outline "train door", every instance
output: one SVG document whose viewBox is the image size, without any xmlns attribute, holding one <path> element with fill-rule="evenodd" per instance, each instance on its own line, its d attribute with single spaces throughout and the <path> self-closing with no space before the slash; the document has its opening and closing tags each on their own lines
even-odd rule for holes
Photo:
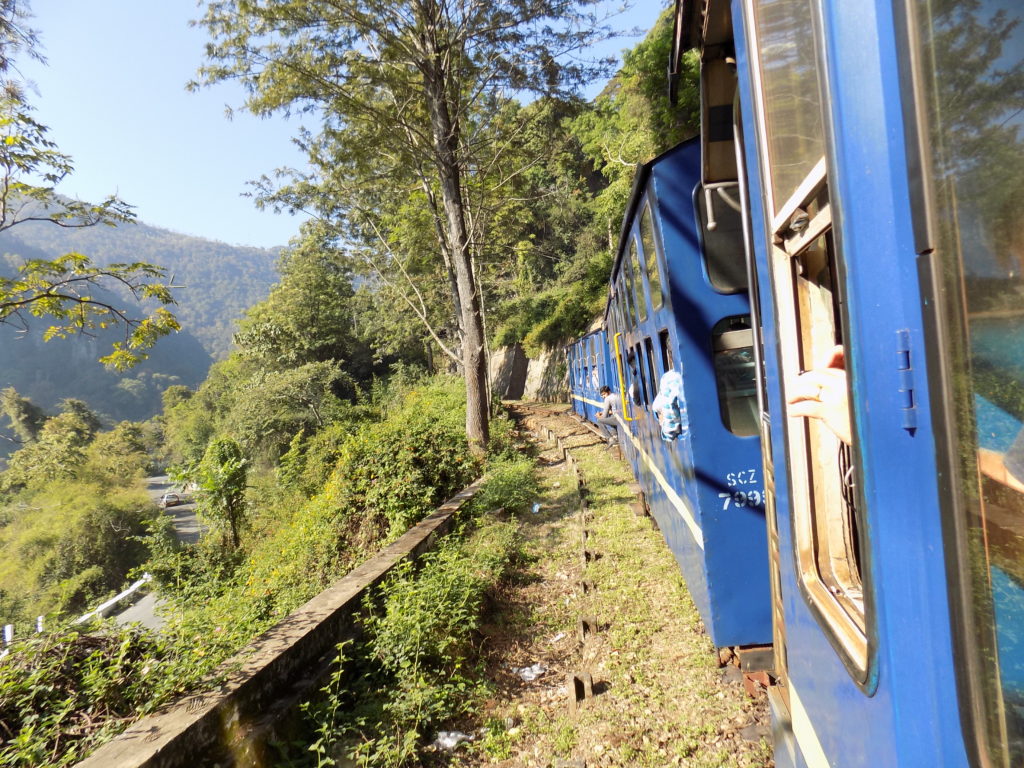
<svg viewBox="0 0 1024 768">
<path fill-rule="evenodd" d="M 772 452 L 771 427 L 772 422 L 766 388 L 765 348 L 764 335 L 765 325 L 772 326 L 772 319 L 766 317 L 771 305 L 763 305 L 761 299 L 761 277 L 753 249 L 751 187 L 746 172 L 748 161 L 739 90 L 734 92 L 733 111 L 733 133 L 735 148 L 738 189 L 751 309 L 752 352 L 754 360 L 758 430 L 761 440 L 763 482 L 769 559 L 773 646 L 772 657 L 773 692 L 781 697 L 785 710 L 790 708 L 787 684 L 787 651 L 785 617 L 783 606 L 779 523 L 776 505 L 775 467 Z"/>
<path fill-rule="evenodd" d="M 702 182 L 696 198 L 707 281 L 720 293 L 748 292 L 751 316 L 724 318 L 713 331 L 713 347 L 723 423 L 736 435 L 759 435 L 762 455 L 763 501 L 767 538 L 773 642 L 770 660 L 758 659 L 774 675 L 773 693 L 779 694 L 788 709 L 788 698 L 785 682 L 786 656 L 785 629 L 780 570 L 780 551 L 768 400 L 764 393 L 765 377 L 759 274 L 752 250 L 750 191 L 745 174 L 748 161 L 745 150 L 737 75 L 737 51 L 727 2 L 705 7 L 700 54 L 700 91 L 702 151 Z"/>
</svg>

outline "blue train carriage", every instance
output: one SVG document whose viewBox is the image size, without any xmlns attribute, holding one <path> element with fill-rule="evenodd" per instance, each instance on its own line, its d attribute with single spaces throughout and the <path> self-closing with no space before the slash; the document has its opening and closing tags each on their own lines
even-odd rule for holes
<svg viewBox="0 0 1024 768">
<path fill-rule="evenodd" d="M 1010 0 L 932 3 L 920 1 L 711 0 L 677 3 L 673 69 L 678 72 L 682 50 L 700 51 L 705 174 L 721 173 L 723 159 L 735 155 L 753 267 L 756 351 L 763 351 L 762 425 L 771 562 L 776 684 L 770 690 L 778 766 L 1024 766 L 1024 437 L 1024 162 L 1021 109 L 1024 98 L 1024 11 Z"/>
<path fill-rule="evenodd" d="M 569 346 L 566 351 L 570 396 L 573 410 L 582 417 L 592 422 L 596 422 L 597 412 L 602 410 L 603 404 L 599 391 L 602 386 L 614 386 L 614 371 L 607 341 L 607 332 L 602 328 L 589 333 Z"/>
<path fill-rule="evenodd" d="M 700 183 L 700 141 L 693 140 L 680 145 L 638 169 L 612 275 L 606 319 L 617 372 L 626 452 L 659 526 L 680 565 L 710 637 L 716 646 L 765 646 L 771 639 L 767 551 L 758 437 L 754 365 L 742 241 L 736 237 L 740 222 L 736 211 L 719 211 L 717 228 L 701 233 L 696 219 L 707 218 L 706 195 Z"/>
</svg>

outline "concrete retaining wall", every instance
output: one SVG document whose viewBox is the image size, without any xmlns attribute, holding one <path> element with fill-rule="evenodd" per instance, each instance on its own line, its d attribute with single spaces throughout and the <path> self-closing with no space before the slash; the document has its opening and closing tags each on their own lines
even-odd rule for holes
<svg viewBox="0 0 1024 768">
<path fill-rule="evenodd" d="M 337 644 L 355 635 L 354 616 L 360 610 L 364 593 L 382 580 L 392 568 L 404 560 L 413 559 L 432 548 L 437 538 L 450 530 L 454 515 L 479 489 L 479 481 L 466 488 L 384 550 L 342 578 L 258 638 L 255 642 L 219 668 L 226 681 L 216 690 L 193 695 L 143 719 L 78 763 L 76 768 L 195 768 L 209 765 L 251 767 L 273 765 L 273 757 L 265 751 L 264 742 L 278 720 L 314 689 L 335 657 Z"/>
</svg>

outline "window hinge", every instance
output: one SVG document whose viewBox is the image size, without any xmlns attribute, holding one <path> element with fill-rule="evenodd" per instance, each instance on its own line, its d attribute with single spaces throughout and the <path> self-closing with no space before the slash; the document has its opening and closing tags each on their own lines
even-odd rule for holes
<svg viewBox="0 0 1024 768">
<path fill-rule="evenodd" d="M 900 407 L 902 414 L 902 428 L 912 432 L 917 426 L 917 416 L 914 386 L 914 373 L 911 358 L 911 351 L 910 332 L 906 329 L 902 329 L 897 332 L 897 371 L 899 379 Z"/>
</svg>

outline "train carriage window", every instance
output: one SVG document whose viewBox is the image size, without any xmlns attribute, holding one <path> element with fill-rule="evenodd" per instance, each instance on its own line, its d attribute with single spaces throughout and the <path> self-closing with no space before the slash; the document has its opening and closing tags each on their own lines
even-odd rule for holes
<svg viewBox="0 0 1024 768">
<path fill-rule="evenodd" d="M 737 181 L 700 186 L 694 193 L 701 227 L 701 244 L 705 267 L 712 287 L 720 293 L 734 293 L 748 290 L 748 284 L 742 216 L 738 199 L 739 187 Z"/>
<path fill-rule="evenodd" d="M 644 205 L 640 223 L 641 242 L 646 265 L 652 308 L 656 311 L 664 305 L 664 299 L 661 279 L 650 204 L 649 199 Z"/>
<path fill-rule="evenodd" d="M 673 368 L 673 359 L 672 355 L 669 331 L 664 329 L 659 332 L 659 344 L 661 353 L 662 365 L 662 373 L 666 372 Z"/>
<path fill-rule="evenodd" d="M 651 400 L 648 394 L 648 385 L 643 364 L 641 346 L 638 344 L 629 351 L 627 362 L 634 385 L 633 399 L 636 404 L 641 405 L 646 408 L 649 404 Z"/>
<path fill-rule="evenodd" d="M 947 397 L 932 397 L 936 426 L 946 458 L 943 503 L 951 506 L 953 574 L 959 684 L 964 686 L 970 745 L 977 751 L 979 765 L 1004 767 L 1024 765 L 1024 343 L 1024 133 L 1019 109 L 1024 91 L 1019 75 L 1024 67 L 1024 10 L 1020 3 L 983 0 L 971 3 L 911 3 L 911 33 L 921 134 L 918 179 L 925 194 L 916 229 L 935 284 L 933 341 L 940 354 L 935 379 L 942 381 Z"/>
<path fill-rule="evenodd" d="M 772 172 L 768 187 L 771 193 L 773 215 L 777 214 L 805 180 L 824 153 L 821 100 L 818 78 L 816 48 L 811 20 L 815 12 L 813 0 L 753 0 L 752 5 L 757 38 L 758 61 L 765 128 L 765 145 Z"/>
<path fill-rule="evenodd" d="M 615 331 L 623 333 L 627 331 L 627 325 L 624 319 L 625 315 L 624 304 L 624 294 L 618 286 L 616 289 L 616 297 L 614 303 L 614 315 L 616 326 Z"/>
<path fill-rule="evenodd" d="M 622 307 L 626 322 L 626 326 L 623 330 L 635 328 L 637 324 L 637 319 L 634 307 L 634 303 L 632 287 L 632 283 L 629 278 L 628 270 L 624 259 L 620 266 L 618 281 L 618 291 L 623 303 Z"/>
<path fill-rule="evenodd" d="M 770 190 L 770 271 L 774 289 L 784 395 L 800 397 L 799 372 L 844 359 L 848 335 L 841 293 L 842 264 L 833 226 L 817 65 L 812 0 L 750 0 L 758 64 L 761 144 L 766 150 L 765 187 Z M 797 567 L 805 597 L 856 683 L 869 686 L 869 627 L 873 619 L 861 555 L 866 531 L 860 499 L 855 435 L 831 431 L 822 421 L 788 413 L 786 436 Z M 848 382 L 845 400 L 838 407 L 848 409 L 853 393 Z"/>
<path fill-rule="evenodd" d="M 759 433 L 759 421 L 756 374 L 753 350 L 753 335 L 748 314 L 724 319 L 716 324 L 712 330 L 712 347 L 720 411 L 723 424 L 729 431 L 738 436 L 751 436 Z"/>
<path fill-rule="evenodd" d="M 660 382 L 654 362 L 654 350 L 651 338 L 647 337 L 644 341 L 645 356 L 647 363 L 647 370 L 650 383 L 651 402 L 657 395 Z"/>
<path fill-rule="evenodd" d="M 639 266 L 636 237 L 630 237 L 630 269 L 634 291 L 634 298 L 639 322 L 646 320 L 647 314 L 647 303 L 644 290 L 643 280 Z"/>
</svg>

